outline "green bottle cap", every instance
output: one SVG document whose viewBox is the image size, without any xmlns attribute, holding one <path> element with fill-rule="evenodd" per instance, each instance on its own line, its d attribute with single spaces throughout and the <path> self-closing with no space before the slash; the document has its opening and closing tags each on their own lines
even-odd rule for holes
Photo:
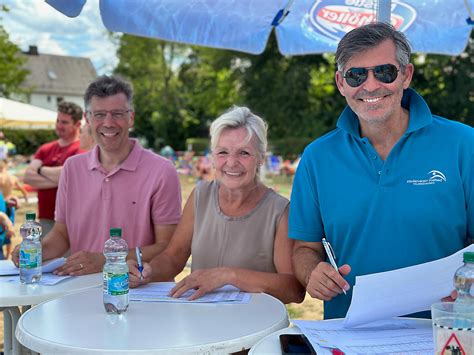
<svg viewBox="0 0 474 355">
<path fill-rule="evenodd" d="M 36 213 L 34 212 L 28 211 L 30 212 L 26 212 L 26 220 L 29 221 L 34 221 L 36 218 Z"/>
<path fill-rule="evenodd" d="M 464 252 L 463 257 L 464 262 L 474 262 L 474 252 Z"/>
<path fill-rule="evenodd" d="M 111 228 L 110 231 L 110 237 L 121 237 L 122 235 L 122 229 L 120 228 Z"/>
</svg>

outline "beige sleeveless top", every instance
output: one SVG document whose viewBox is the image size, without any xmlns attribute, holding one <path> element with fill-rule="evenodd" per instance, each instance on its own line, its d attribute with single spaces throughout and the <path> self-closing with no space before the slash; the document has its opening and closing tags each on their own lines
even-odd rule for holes
<svg viewBox="0 0 474 355">
<path fill-rule="evenodd" d="M 194 202 L 194 231 L 191 248 L 192 262 L 192 270 L 225 266 L 243 268 L 265 272 L 276 272 L 273 257 L 274 239 L 280 219 L 289 203 L 287 199 L 270 189 L 266 193 L 251 212 L 244 216 L 234 217 L 224 215 L 218 204 L 218 183 L 214 181 L 202 181 L 195 187 Z"/>
</svg>

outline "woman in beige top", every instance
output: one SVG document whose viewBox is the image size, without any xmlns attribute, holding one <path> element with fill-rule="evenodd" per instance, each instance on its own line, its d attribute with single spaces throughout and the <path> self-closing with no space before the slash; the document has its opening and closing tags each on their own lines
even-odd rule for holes
<svg viewBox="0 0 474 355">
<path fill-rule="evenodd" d="M 167 248 L 144 266 L 142 281 L 135 260 L 129 260 L 130 272 L 130 286 L 134 287 L 153 281 L 169 281 L 182 271 L 190 255 L 192 255 L 191 274 L 178 283 L 171 292 L 171 296 L 178 297 L 188 290 L 196 289 L 190 299 L 195 299 L 228 283 L 246 292 L 264 292 L 274 296 L 285 303 L 300 302 L 304 299 L 304 290 L 293 274 L 291 255 L 294 241 L 287 237 L 288 223 L 288 200 L 263 184 L 258 178 L 259 167 L 263 164 L 267 145 L 267 128 L 264 121 L 244 107 L 235 107 L 214 121 L 210 127 L 212 158 L 216 178 L 213 182 L 203 181 L 198 184 L 189 197 L 184 209 L 182 218 Z"/>
</svg>

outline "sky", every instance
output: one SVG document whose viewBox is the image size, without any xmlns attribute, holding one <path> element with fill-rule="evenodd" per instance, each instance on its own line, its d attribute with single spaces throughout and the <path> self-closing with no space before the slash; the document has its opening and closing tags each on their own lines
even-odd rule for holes
<svg viewBox="0 0 474 355">
<path fill-rule="evenodd" d="M 56 10 L 42 0 L 0 0 L 0 4 L 4 4 L 11 10 L 7 13 L 0 12 L 0 22 L 8 33 L 11 41 L 20 47 L 22 51 L 27 51 L 30 45 L 37 45 L 39 53 L 83 57 L 90 58 L 98 74 L 110 74 L 118 61 L 116 57 L 116 47 L 111 40 L 102 22 L 99 11 L 99 0 L 88 0 L 79 16 L 75 18 L 69 18 Z"/>
</svg>

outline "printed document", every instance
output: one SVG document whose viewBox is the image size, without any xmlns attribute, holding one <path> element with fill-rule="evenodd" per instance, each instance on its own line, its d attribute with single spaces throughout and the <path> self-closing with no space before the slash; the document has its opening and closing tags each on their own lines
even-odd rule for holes
<svg viewBox="0 0 474 355">
<path fill-rule="evenodd" d="M 53 273 L 44 273 L 41 278 L 39 282 L 40 285 L 49 286 L 55 285 L 64 280 L 72 277 L 74 276 L 66 275 L 62 276 L 51 274 Z M 18 275 L 8 275 L 10 276 L 6 276 L 0 277 L 0 282 L 5 282 L 20 283 L 20 279 Z"/>
<path fill-rule="evenodd" d="M 230 285 L 225 286 L 215 290 L 193 301 L 189 301 L 188 299 L 196 290 L 190 290 L 186 292 L 179 298 L 175 298 L 168 296 L 170 291 L 176 284 L 173 282 L 158 282 L 156 283 L 151 283 L 130 290 L 129 293 L 130 301 L 162 302 L 187 303 L 221 303 L 244 304 L 248 303 L 252 294 L 240 291 L 240 290 Z"/>
<path fill-rule="evenodd" d="M 344 328 L 342 319 L 319 321 L 310 321 L 294 320 L 292 321 L 302 332 L 309 340 L 315 349 L 323 348 L 330 349 L 338 349 L 347 354 L 406 354 L 429 355 L 434 354 L 433 336 L 431 320 L 424 320 L 405 318 L 395 318 L 390 320 L 376 322 L 367 326 L 352 328 Z"/>
<path fill-rule="evenodd" d="M 455 272 L 463 263 L 463 252 L 468 251 L 474 251 L 474 244 L 447 257 L 427 263 L 390 271 L 362 276 L 357 276 L 353 290 L 351 304 L 345 318 L 344 326 L 351 327 L 376 321 L 428 310 L 433 303 L 440 302 L 442 298 L 449 296 L 453 289 L 453 276 Z"/>
<path fill-rule="evenodd" d="M 9 275 L 19 275 L 19 268 L 16 267 L 11 260 L 0 260 L 0 276 Z M 63 258 L 58 258 L 47 261 L 42 264 L 42 273 L 48 273 L 52 272 L 56 269 L 61 266 L 66 262 L 66 258 L 62 257 Z"/>
</svg>

